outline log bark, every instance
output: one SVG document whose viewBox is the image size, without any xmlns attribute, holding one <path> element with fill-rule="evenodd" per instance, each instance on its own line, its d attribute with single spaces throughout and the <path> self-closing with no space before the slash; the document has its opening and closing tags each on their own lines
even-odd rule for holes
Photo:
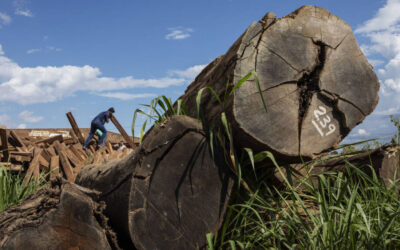
<svg viewBox="0 0 400 250">
<path fill-rule="evenodd" d="M 373 173 L 369 166 L 372 166 L 375 174 L 382 179 L 387 187 L 391 186 L 393 181 L 400 178 L 399 154 L 399 150 L 397 146 L 389 145 L 385 145 L 369 151 L 348 156 L 336 155 L 331 155 L 303 164 L 294 164 L 282 167 L 281 169 L 284 176 L 292 182 L 295 187 L 301 182 L 299 181 L 306 179 L 316 184 L 318 183 L 318 175 L 325 172 L 336 171 L 346 172 L 349 168 L 349 164 L 350 164 L 358 168 L 371 177 Z M 278 185 L 285 185 L 285 183 L 281 173 L 276 169 L 274 175 L 274 181 L 271 177 L 271 183 Z"/>
<path fill-rule="evenodd" d="M 202 112 L 208 124 L 216 125 L 220 119 L 221 111 L 226 112 L 232 127 L 235 143 L 238 148 L 249 147 L 256 151 L 271 150 L 277 158 L 299 163 L 299 156 L 308 159 L 316 157 L 335 146 L 358 124 L 373 111 L 378 101 L 379 82 L 371 66 L 360 49 L 349 25 L 339 18 L 324 9 L 313 6 L 304 6 L 287 16 L 279 19 L 272 13 L 268 13 L 263 19 L 252 24 L 229 49 L 226 54 L 217 58 L 200 73 L 181 98 L 191 115 L 197 115 L 195 102 L 198 91 L 210 85 L 223 100 L 227 82 L 231 82 L 228 90 L 249 72 L 256 72 L 259 79 L 261 92 L 267 107 L 266 113 L 257 86 L 252 78 L 235 90 L 233 96 L 220 105 L 210 92 L 204 91 L 201 103 Z"/>
<path fill-rule="evenodd" d="M 115 235 L 107 225 L 107 218 L 101 213 L 104 208 L 104 204 L 97 203 L 93 200 L 98 194 L 75 184 L 66 182 L 61 183 L 59 179 L 58 184 L 53 183 L 53 187 L 40 190 L 37 194 L 29 197 L 20 204 L 11 207 L 0 213 L 0 249 L 95 249 L 117 249 L 119 248 L 116 242 Z"/>
<path fill-rule="evenodd" d="M 206 234 L 210 232 L 215 233 L 219 228 L 223 218 L 231 191 L 233 180 L 222 156 L 216 153 L 216 158 L 212 158 L 209 145 L 201 125 L 194 119 L 184 116 L 176 116 L 169 119 L 162 124 L 154 127 L 147 132 L 140 147 L 133 153 L 120 160 L 115 160 L 102 165 L 91 165 L 84 167 L 75 180 L 77 184 L 102 192 L 100 196 L 106 203 L 107 207 L 105 213 L 110 219 L 113 229 L 126 240 L 122 245 L 132 242 L 137 249 L 193 249 L 204 247 L 206 243 Z"/>
</svg>

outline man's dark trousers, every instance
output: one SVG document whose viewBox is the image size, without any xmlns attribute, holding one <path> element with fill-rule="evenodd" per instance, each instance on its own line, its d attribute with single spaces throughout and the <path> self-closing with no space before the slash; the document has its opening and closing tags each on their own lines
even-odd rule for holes
<svg viewBox="0 0 400 250">
<path fill-rule="evenodd" d="M 93 137 L 97 129 L 98 129 L 102 132 L 102 136 L 101 136 L 99 141 L 99 145 L 102 146 L 105 139 L 107 135 L 107 132 L 105 128 L 101 123 L 96 121 L 92 121 L 91 123 L 91 127 L 89 135 L 84 145 L 84 147 L 87 147 L 90 141 Z"/>
</svg>

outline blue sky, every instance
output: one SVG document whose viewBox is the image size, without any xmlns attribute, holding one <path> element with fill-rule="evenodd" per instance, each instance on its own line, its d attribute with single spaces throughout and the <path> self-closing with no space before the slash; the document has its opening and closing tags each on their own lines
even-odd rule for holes
<svg viewBox="0 0 400 250">
<path fill-rule="evenodd" d="M 346 138 L 345 142 L 393 134 L 395 130 L 389 119 L 389 114 L 400 115 L 400 0 L 379 0 L 373 1 L 357 0 L 283 1 L 249 0 L 212 0 L 194 1 L 190 0 L 156 1 L 119 0 L 115 1 L 96 0 L 43 0 L 39 1 L 19 0 L 0 0 L 0 123 L 12 128 L 46 128 L 69 127 L 65 112 L 72 111 L 80 127 L 89 127 L 91 119 L 100 112 L 111 106 L 115 107 L 117 117 L 128 132 L 134 110 L 158 95 L 166 95 L 174 100 L 182 94 L 188 85 L 201 69 L 219 55 L 224 54 L 232 44 L 253 21 L 257 21 L 270 11 L 281 17 L 306 4 L 324 7 L 350 24 L 362 49 L 374 67 L 381 82 L 380 101 L 375 111 Z M 116 131 L 110 123 L 108 129 Z"/>
</svg>

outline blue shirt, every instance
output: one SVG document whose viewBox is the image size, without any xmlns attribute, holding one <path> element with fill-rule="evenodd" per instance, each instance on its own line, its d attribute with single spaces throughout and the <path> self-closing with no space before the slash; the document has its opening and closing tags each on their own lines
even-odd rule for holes
<svg viewBox="0 0 400 250">
<path fill-rule="evenodd" d="M 110 115 L 108 111 L 106 111 L 99 113 L 92 121 L 92 123 L 101 123 L 99 124 L 104 125 L 107 119 L 110 119 Z"/>
</svg>

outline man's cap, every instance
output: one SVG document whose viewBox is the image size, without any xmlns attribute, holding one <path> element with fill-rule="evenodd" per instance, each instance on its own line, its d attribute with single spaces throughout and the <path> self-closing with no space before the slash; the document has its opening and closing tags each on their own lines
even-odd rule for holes
<svg viewBox="0 0 400 250">
<path fill-rule="evenodd" d="M 107 110 L 110 111 L 108 112 L 115 113 L 115 111 L 113 107 L 111 107 Z"/>
</svg>

